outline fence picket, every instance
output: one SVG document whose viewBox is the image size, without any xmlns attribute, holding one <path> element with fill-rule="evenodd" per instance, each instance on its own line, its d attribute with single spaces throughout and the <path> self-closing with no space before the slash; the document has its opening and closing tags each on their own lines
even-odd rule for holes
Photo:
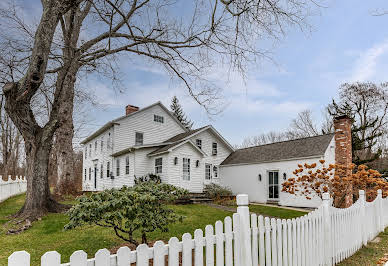
<svg viewBox="0 0 388 266">
<path fill-rule="evenodd" d="M 77 250 L 79 251 L 75 251 L 70 257 L 70 266 L 86 266 L 87 264 L 87 253 L 82 250 Z"/>
<path fill-rule="evenodd" d="M 263 216 L 260 215 L 258 218 L 259 239 L 259 265 L 265 265 L 265 242 L 264 238 L 265 234 L 265 229 Z"/>
<path fill-rule="evenodd" d="M 282 256 L 283 256 L 282 251 L 283 244 L 282 241 L 282 227 L 281 220 L 279 219 L 276 220 L 277 232 L 277 264 L 278 266 L 282 266 L 283 259 Z"/>
<path fill-rule="evenodd" d="M 136 265 L 139 266 L 148 266 L 149 264 L 149 257 L 148 259 L 149 247 L 145 244 L 141 244 L 136 248 L 137 256 L 137 260 Z"/>
<path fill-rule="evenodd" d="M 25 266 L 30 266 L 30 255 L 28 252 L 24 251 L 18 251 L 11 254 L 8 259 L 8 266 L 18 266 L 22 265 Z"/>
<path fill-rule="evenodd" d="M 287 223 L 285 219 L 283 219 L 281 220 L 282 226 L 282 257 L 283 259 L 282 264 L 285 266 L 289 265 L 288 262 L 288 255 L 287 238 Z"/>
<path fill-rule="evenodd" d="M 192 264 L 192 247 L 193 243 L 192 241 L 192 237 L 190 233 L 184 233 L 182 237 L 182 266 L 191 266 Z"/>
<path fill-rule="evenodd" d="M 232 220 L 229 216 L 224 219 L 225 231 L 225 265 L 228 266 L 233 266 L 233 247 L 232 245 L 233 241 L 232 224 Z"/>
<path fill-rule="evenodd" d="M 241 264 L 241 253 L 240 246 L 241 248 L 240 231 L 240 218 L 238 214 L 234 212 L 233 217 L 233 236 L 234 242 L 233 240 L 234 245 L 233 249 L 234 253 L 234 265 L 236 266 L 240 266 Z"/>
<path fill-rule="evenodd" d="M 125 247 L 120 247 L 117 252 L 117 265 L 120 266 L 130 266 L 130 257 L 131 249 L 130 251 L 129 247 L 123 246 Z"/>
<path fill-rule="evenodd" d="M 95 255 L 95 266 L 110 266 L 110 252 L 106 249 L 101 249 L 97 251 Z"/>
<path fill-rule="evenodd" d="M 61 257 L 59 253 L 55 251 L 49 251 L 51 252 L 46 252 L 41 258 L 41 266 L 60 266 L 61 262 Z"/>
<path fill-rule="evenodd" d="M 165 266 L 165 257 L 167 253 L 167 249 L 163 241 L 156 241 L 153 246 L 154 253 L 153 264 L 155 266 Z"/>
<path fill-rule="evenodd" d="M 205 228 L 205 232 L 206 250 L 206 266 L 214 266 L 214 230 L 212 225 L 207 225 Z"/>
<path fill-rule="evenodd" d="M 266 265 L 272 265 L 271 262 L 271 230 L 270 219 L 267 217 L 266 216 L 264 220 L 265 222 L 265 240 L 266 258 Z"/>
<path fill-rule="evenodd" d="M 195 263 L 195 266 L 203 266 L 203 249 L 204 243 L 203 232 L 201 229 L 197 229 L 194 233 L 194 238 L 195 248 L 194 246 L 195 251 L 195 255 L 194 259 Z"/>
<path fill-rule="evenodd" d="M 256 214 L 252 214 L 251 217 L 251 221 L 252 235 L 251 239 L 252 257 L 252 265 L 258 265 L 258 255 L 259 257 L 258 250 L 258 231 L 257 220 L 257 216 Z"/>
<path fill-rule="evenodd" d="M 223 225 L 221 221 L 217 221 L 215 224 L 216 243 L 216 265 L 219 266 L 224 266 L 224 240 Z"/>
<path fill-rule="evenodd" d="M 179 266 L 179 241 L 177 237 L 171 237 L 169 241 L 168 266 Z"/>
</svg>

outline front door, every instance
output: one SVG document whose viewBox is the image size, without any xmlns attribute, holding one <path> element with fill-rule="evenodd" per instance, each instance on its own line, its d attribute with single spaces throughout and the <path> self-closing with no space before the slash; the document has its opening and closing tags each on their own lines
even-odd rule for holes
<svg viewBox="0 0 388 266">
<path fill-rule="evenodd" d="M 268 196 L 269 200 L 278 200 L 279 198 L 279 172 L 277 171 L 269 171 L 268 174 Z"/>
<path fill-rule="evenodd" d="M 97 164 L 95 164 L 94 167 L 94 188 L 96 191 L 97 185 Z"/>
<path fill-rule="evenodd" d="M 212 165 L 210 164 L 205 164 L 205 177 L 204 184 L 206 185 L 211 183 L 212 179 Z"/>
</svg>

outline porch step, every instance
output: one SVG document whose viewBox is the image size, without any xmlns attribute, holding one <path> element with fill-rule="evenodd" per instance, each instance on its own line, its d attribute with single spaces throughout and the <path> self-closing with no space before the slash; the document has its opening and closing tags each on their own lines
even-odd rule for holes
<svg viewBox="0 0 388 266">
<path fill-rule="evenodd" d="M 192 203 L 198 203 L 211 202 L 212 200 L 213 199 L 205 198 L 192 198 L 190 199 Z"/>
<path fill-rule="evenodd" d="M 279 204 L 279 202 L 277 201 L 267 200 L 266 204 L 273 205 L 274 205 L 278 206 Z"/>
</svg>

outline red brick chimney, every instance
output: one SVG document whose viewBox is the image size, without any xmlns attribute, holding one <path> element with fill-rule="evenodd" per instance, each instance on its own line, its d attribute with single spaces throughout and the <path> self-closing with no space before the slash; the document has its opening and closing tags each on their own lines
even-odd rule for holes
<svg viewBox="0 0 388 266">
<path fill-rule="evenodd" d="M 345 166 L 350 166 L 352 162 L 352 137 L 351 133 L 352 121 L 347 115 L 343 115 L 334 118 L 335 142 L 335 164 Z M 343 206 L 344 208 L 350 207 L 353 203 L 352 185 L 349 183 L 345 197 L 345 201 L 339 205 L 345 204 Z M 346 176 L 350 176 L 352 173 L 350 169 L 343 171 L 336 171 L 336 175 L 339 175 L 340 179 Z"/>
<path fill-rule="evenodd" d="M 335 160 L 336 164 L 344 165 L 349 166 L 352 162 L 352 147 L 351 130 L 352 122 L 350 118 L 346 115 L 342 115 L 334 118 L 335 140 Z"/>
<path fill-rule="evenodd" d="M 139 110 L 139 107 L 131 105 L 127 105 L 125 108 L 126 115 L 128 115 Z"/>
</svg>

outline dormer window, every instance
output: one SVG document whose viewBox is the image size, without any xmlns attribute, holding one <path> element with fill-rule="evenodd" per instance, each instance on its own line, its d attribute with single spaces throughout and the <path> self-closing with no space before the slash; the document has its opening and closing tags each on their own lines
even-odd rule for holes
<svg viewBox="0 0 388 266">
<path fill-rule="evenodd" d="M 137 132 L 135 134 L 135 145 L 143 145 L 143 133 Z"/>
<path fill-rule="evenodd" d="M 154 121 L 160 123 L 164 123 L 164 118 L 165 117 L 161 116 L 155 114 L 154 117 Z"/>
<path fill-rule="evenodd" d="M 196 144 L 199 149 L 202 149 L 202 140 L 200 139 L 196 139 Z"/>
<path fill-rule="evenodd" d="M 212 155 L 217 155 L 218 151 L 217 147 L 217 143 L 212 143 Z"/>
</svg>

